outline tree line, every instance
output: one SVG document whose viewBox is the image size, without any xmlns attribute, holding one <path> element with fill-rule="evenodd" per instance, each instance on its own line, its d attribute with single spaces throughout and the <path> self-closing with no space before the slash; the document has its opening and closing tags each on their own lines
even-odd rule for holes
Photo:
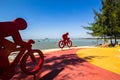
<svg viewBox="0 0 120 80">
<path fill-rule="evenodd" d="M 101 8 L 99 12 L 98 12 L 95 10 L 93 10 L 95 15 L 94 17 L 94 21 L 92 24 L 91 22 L 89 26 L 84 26 L 85 29 L 89 30 L 88 34 L 92 35 L 93 36 L 103 37 L 104 39 L 108 38 L 107 39 L 109 38 L 112 45 L 113 44 L 112 40 L 114 39 L 115 41 L 113 42 L 117 43 L 117 38 L 119 38 L 120 36 L 120 0 L 101 0 L 102 7 Z"/>
</svg>

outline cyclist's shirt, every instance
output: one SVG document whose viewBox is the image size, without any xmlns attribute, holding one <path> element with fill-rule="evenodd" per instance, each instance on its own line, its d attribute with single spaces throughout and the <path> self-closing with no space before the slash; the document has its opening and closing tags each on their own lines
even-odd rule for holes
<svg viewBox="0 0 120 80">
<path fill-rule="evenodd" d="M 0 22 L 0 29 L 1 27 L 0 32 L 0 44 L 4 44 L 2 43 L 1 43 L 4 38 L 7 37 L 11 36 L 12 37 L 14 42 L 15 42 L 16 45 L 23 46 L 27 46 L 26 42 L 23 41 L 19 32 L 19 28 L 18 24 L 16 24 L 12 22 Z"/>
<path fill-rule="evenodd" d="M 63 34 L 62 37 L 65 42 L 68 38 L 68 35 L 67 34 Z"/>
</svg>

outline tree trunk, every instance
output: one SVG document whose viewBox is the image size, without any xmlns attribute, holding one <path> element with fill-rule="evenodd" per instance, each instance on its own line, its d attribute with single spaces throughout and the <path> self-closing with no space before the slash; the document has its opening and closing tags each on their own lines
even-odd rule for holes
<svg viewBox="0 0 120 80">
<path fill-rule="evenodd" d="M 113 44 L 112 41 L 112 37 L 110 37 L 111 46 Z"/>
<path fill-rule="evenodd" d="M 115 44 L 118 44 L 117 40 L 117 36 L 115 34 L 114 38 L 115 36 Z"/>
</svg>

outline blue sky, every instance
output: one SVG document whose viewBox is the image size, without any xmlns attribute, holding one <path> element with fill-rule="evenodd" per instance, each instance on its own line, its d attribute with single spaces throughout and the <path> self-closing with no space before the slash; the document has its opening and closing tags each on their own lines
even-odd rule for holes
<svg viewBox="0 0 120 80">
<path fill-rule="evenodd" d="M 20 31 L 22 38 L 27 38 L 27 39 L 31 38 L 35 39 L 46 38 L 61 38 L 61 35 L 66 32 L 69 32 L 69 37 L 74 38 L 84 38 L 91 37 L 91 36 L 87 34 L 85 29 L 82 28 L 82 26 L 86 26 L 94 21 L 94 16 L 93 9 L 97 10 L 98 12 L 101 7 L 101 0 L 0 0 L 0 22 L 5 21 L 11 21 L 18 17 L 23 18 L 27 21 L 28 25 L 27 29 Z"/>
</svg>

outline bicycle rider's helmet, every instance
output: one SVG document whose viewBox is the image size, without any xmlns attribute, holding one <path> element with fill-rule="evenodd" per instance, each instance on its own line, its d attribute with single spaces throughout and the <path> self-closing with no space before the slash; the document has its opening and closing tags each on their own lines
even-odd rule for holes
<svg viewBox="0 0 120 80">
<path fill-rule="evenodd" d="M 27 24 L 25 20 L 21 18 L 18 18 L 13 21 L 13 22 L 17 23 L 17 24 L 19 30 L 23 30 L 27 28 Z"/>
<path fill-rule="evenodd" d="M 66 32 L 67 35 L 70 35 L 68 34 L 70 33 Z"/>
</svg>

